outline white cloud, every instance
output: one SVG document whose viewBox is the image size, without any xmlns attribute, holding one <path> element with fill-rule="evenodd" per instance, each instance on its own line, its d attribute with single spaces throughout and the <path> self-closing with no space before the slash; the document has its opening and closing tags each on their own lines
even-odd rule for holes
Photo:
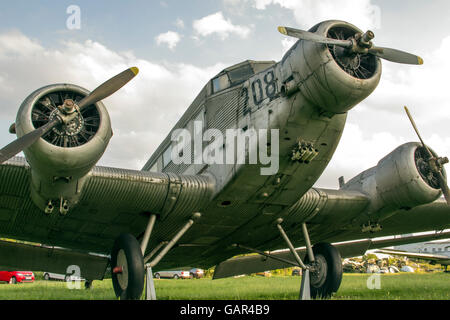
<svg viewBox="0 0 450 320">
<path fill-rule="evenodd" d="M 334 156 L 325 172 L 316 184 L 317 187 L 333 188 L 337 188 L 338 184 L 338 178 L 343 175 L 347 181 L 364 171 L 377 165 L 380 160 L 401 145 L 409 141 L 405 137 L 396 135 L 388 131 L 372 132 L 367 132 L 363 127 L 356 123 L 349 121 L 346 125 L 343 136 Z"/>
<path fill-rule="evenodd" d="M 177 19 L 175 22 L 175 25 L 179 28 L 183 29 L 185 26 L 184 21 L 182 19 L 178 18 Z"/>
<path fill-rule="evenodd" d="M 229 35 L 233 33 L 244 39 L 248 37 L 250 33 L 251 29 L 246 26 L 234 25 L 229 19 L 225 19 L 222 12 L 218 12 L 207 16 L 193 22 L 193 27 L 196 33 L 201 36 L 205 37 L 210 35 L 217 34 L 221 40 L 228 39 Z"/>
<path fill-rule="evenodd" d="M 285 38 L 281 40 L 282 47 L 282 51 L 283 55 L 296 43 L 297 39 L 291 38 Z"/>
<path fill-rule="evenodd" d="M 0 56 L 11 55 L 11 56 L 16 54 L 20 55 L 24 52 L 30 54 L 34 54 L 40 52 L 42 52 L 43 48 L 41 45 L 19 32 L 19 31 L 15 30 L 4 34 L 0 34 Z"/>
<path fill-rule="evenodd" d="M 181 37 L 177 32 L 171 31 L 167 31 L 169 32 L 163 33 L 158 35 L 155 39 L 158 45 L 162 45 L 163 44 L 167 45 L 169 49 L 173 51 L 181 39 Z"/>
<path fill-rule="evenodd" d="M 379 7 L 371 3 L 371 0 L 341 0 L 339 1 L 331 0 L 242 0 L 224 0 L 226 4 L 232 7 L 241 7 L 245 4 L 249 4 L 254 8 L 260 10 L 264 10 L 271 5 L 277 5 L 281 7 L 292 11 L 298 25 L 303 28 L 309 28 L 313 26 L 318 22 L 328 20 L 341 20 L 348 21 L 354 24 L 358 27 L 364 30 L 369 29 L 379 29 L 381 26 L 381 12 Z"/>
<path fill-rule="evenodd" d="M 141 70 L 138 76 L 112 96 L 103 100 L 110 114 L 114 133 L 111 143 L 101 161 L 100 165 L 138 169 L 144 164 L 176 123 L 207 81 L 227 66 L 220 63 L 207 67 L 199 67 L 187 64 L 158 64 L 135 57 L 131 52 L 117 53 L 97 42 L 87 41 L 83 43 L 71 42 L 62 43 L 58 50 L 46 48 L 18 32 L 0 34 L 0 77 L 5 80 L 0 88 L 0 113 L 2 121 L 7 126 L 14 121 L 19 106 L 30 93 L 39 88 L 54 83 L 72 83 L 92 90 L 108 79 L 129 67 L 136 66 Z M 15 138 L 11 135 L 2 135 L 0 140 L 4 146 Z"/>
</svg>

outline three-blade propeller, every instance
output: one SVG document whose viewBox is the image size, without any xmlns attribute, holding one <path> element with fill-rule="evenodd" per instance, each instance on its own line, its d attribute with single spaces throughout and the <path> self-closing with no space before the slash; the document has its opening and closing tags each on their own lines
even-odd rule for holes
<svg viewBox="0 0 450 320">
<path fill-rule="evenodd" d="M 423 64 L 423 59 L 415 55 L 409 53 L 394 49 L 379 47 L 375 47 L 371 41 L 375 36 L 372 31 L 368 31 L 364 34 L 356 34 L 353 38 L 346 40 L 335 39 L 326 37 L 310 32 L 287 27 L 278 27 L 279 32 L 285 35 L 303 40 L 342 47 L 346 49 L 349 54 L 370 54 L 389 61 L 402 64 L 421 65 Z"/>
<path fill-rule="evenodd" d="M 412 125 L 429 158 L 428 157 L 428 161 L 431 172 L 437 176 L 439 182 L 439 186 L 446 200 L 448 205 L 450 205 L 450 192 L 448 187 L 446 178 L 443 173 L 443 165 L 449 163 L 448 158 L 441 158 L 433 155 L 432 153 L 425 143 L 420 134 L 414 120 L 411 115 L 407 107 L 405 105 L 405 110 L 409 119 L 410 119 Z"/>
<path fill-rule="evenodd" d="M 135 66 L 124 71 L 105 82 L 80 101 L 77 107 L 81 110 L 88 106 L 96 103 L 112 95 L 113 94 L 125 85 L 137 75 L 139 71 Z M 64 121 L 62 117 L 56 116 L 55 118 L 43 126 L 17 139 L 2 149 L 0 151 L 0 164 L 6 161 L 25 149 L 33 145 L 36 141 L 47 133 L 53 128 L 59 124 L 63 123 Z"/>
</svg>

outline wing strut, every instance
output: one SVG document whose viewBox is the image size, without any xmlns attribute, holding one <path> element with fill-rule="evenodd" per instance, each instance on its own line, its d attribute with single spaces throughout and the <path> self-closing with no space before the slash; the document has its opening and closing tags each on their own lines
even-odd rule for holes
<svg viewBox="0 0 450 320">
<path fill-rule="evenodd" d="M 292 243 L 287 235 L 281 225 L 283 223 L 283 219 L 281 218 L 277 220 L 277 227 L 289 248 L 289 249 L 296 260 L 303 270 L 301 285 L 300 295 L 299 300 L 311 300 L 310 285 L 310 271 L 311 267 L 305 265 L 299 256 L 294 247 Z M 312 248 L 305 222 L 302 226 L 308 253 L 311 262 L 314 262 L 314 257 Z"/>
<path fill-rule="evenodd" d="M 300 294 L 299 300 L 311 300 L 310 287 L 310 273 L 315 261 L 312 246 L 310 240 L 308 231 L 305 223 L 302 224 L 302 229 L 305 239 L 308 255 L 309 261 L 313 264 L 309 265 L 305 265 L 295 249 L 292 243 L 281 225 L 283 223 L 283 219 L 279 218 L 276 222 L 281 235 L 284 239 L 289 248 L 290 251 L 294 257 L 296 262 L 288 260 L 269 254 L 253 248 L 248 247 L 238 244 L 234 244 L 234 247 L 241 248 L 245 250 L 259 254 L 268 258 L 276 260 L 293 266 L 300 267 L 303 271 Z"/>
<path fill-rule="evenodd" d="M 190 228 L 194 224 L 194 220 L 199 219 L 202 215 L 199 213 L 195 213 L 188 221 L 168 243 L 163 242 L 156 248 L 161 248 L 164 244 L 166 245 L 160 252 L 151 262 L 147 263 L 148 260 L 155 254 L 157 250 L 152 251 L 153 254 L 147 256 L 144 260 L 145 262 L 146 276 L 145 299 L 148 300 L 156 300 L 156 293 L 153 279 L 152 268 L 156 266 L 160 261 L 171 249 L 178 241 Z M 141 248 L 146 248 L 147 244 L 144 241 L 148 242 L 152 228 L 153 228 L 155 217 L 154 219 L 152 214 L 147 229 L 144 235 L 144 238 L 141 244 Z"/>
</svg>

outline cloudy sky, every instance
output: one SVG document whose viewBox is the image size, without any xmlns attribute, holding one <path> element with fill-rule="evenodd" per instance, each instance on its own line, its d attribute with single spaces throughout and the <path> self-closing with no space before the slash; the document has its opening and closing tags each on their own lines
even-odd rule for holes
<svg viewBox="0 0 450 320">
<path fill-rule="evenodd" d="M 115 95 L 104 101 L 110 113 L 115 135 L 99 165 L 138 169 L 142 167 L 206 82 L 224 68 L 247 59 L 260 60 L 279 60 L 293 42 L 277 32 L 277 26 L 282 25 L 306 29 L 323 20 L 334 19 L 346 20 L 365 30 L 370 28 L 376 35 L 375 44 L 412 52 L 423 57 L 426 63 L 420 68 L 383 62 L 384 73 L 379 87 L 369 98 L 351 112 L 345 132 L 334 159 L 316 186 L 336 189 L 338 177 L 344 175 L 347 180 L 370 167 L 402 143 L 417 140 L 402 107 L 408 104 L 426 142 L 442 155 L 450 156 L 450 82 L 448 78 L 450 71 L 450 2 L 445 0 L 424 1 L 350 0 L 257 0 L 126 1 L 30 1 L 16 0 L 0 2 L 0 131 L 0 144 L 5 145 L 15 138 L 8 134 L 9 125 L 15 120 L 17 109 L 25 97 L 37 88 L 54 83 L 67 82 L 76 84 L 91 90 L 110 77 L 130 66 L 138 66 L 141 72 L 135 80 Z M 80 8 L 80 24 L 71 18 L 74 11 L 68 10 L 72 4 Z"/>
</svg>

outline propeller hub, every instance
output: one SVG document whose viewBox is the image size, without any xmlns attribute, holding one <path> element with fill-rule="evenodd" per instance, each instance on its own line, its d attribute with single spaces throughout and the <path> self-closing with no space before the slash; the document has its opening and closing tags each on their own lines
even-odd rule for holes
<svg viewBox="0 0 450 320">
<path fill-rule="evenodd" d="M 64 138 L 77 136 L 82 130 L 84 126 L 84 119 L 79 110 L 74 109 L 73 112 L 69 114 L 65 114 L 56 108 L 50 115 L 49 120 L 51 121 L 58 116 L 63 122 L 59 125 L 55 126 L 52 130 L 55 134 L 64 139 Z"/>
<path fill-rule="evenodd" d="M 75 112 L 76 110 L 76 106 L 75 102 L 71 99 L 66 99 L 63 104 L 64 105 L 60 106 L 60 110 L 62 111 L 66 114 L 71 114 Z"/>
</svg>

